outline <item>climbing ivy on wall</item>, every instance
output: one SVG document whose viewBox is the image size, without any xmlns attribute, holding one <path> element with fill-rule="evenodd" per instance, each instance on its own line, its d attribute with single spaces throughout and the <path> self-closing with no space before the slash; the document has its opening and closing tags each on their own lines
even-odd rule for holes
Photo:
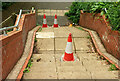
<svg viewBox="0 0 120 81">
<path fill-rule="evenodd" d="M 101 13 L 99 14 L 104 15 L 104 13 L 106 17 L 110 23 L 112 29 L 115 30 L 119 30 L 120 32 L 120 1 L 118 2 L 73 2 L 71 6 L 70 5 L 70 9 L 69 12 L 66 12 L 65 15 L 69 17 L 67 18 L 73 21 L 71 22 L 78 24 L 80 16 L 80 10 L 84 10 L 82 11 L 89 13 L 93 13 L 94 15 L 98 13 Z"/>
</svg>

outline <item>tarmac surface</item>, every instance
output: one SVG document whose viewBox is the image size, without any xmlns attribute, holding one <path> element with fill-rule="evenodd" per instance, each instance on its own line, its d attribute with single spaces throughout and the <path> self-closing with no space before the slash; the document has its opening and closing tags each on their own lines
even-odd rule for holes
<svg viewBox="0 0 120 81">
<path fill-rule="evenodd" d="M 51 28 L 52 27 L 46 28 L 42 28 L 42 31 L 36 33 L 37 42 L 35 44 L 35 49 L 33 53 L 33 55 L 31 59 L 33 60 L 32 63 L 32 67 L 28 70 L 31 70 L 27 73 L 24 73 L 23 78 L 22 80 L 33 79 L 86 79 L 94 81 L 100 81 L 99 79 L 108 79 L 112 79 L 107 81 L 116 81 L 115 79 L 119 78 L 118 77 L 118 71 L 109 71 L 109 67 L 111 66 L 105 63 L 106 60 L 101 60 L 99 55 L 96 53 L 90 37 L 88 32 L 78 29 L 74 27 L 69 27 L 65 26 L 67 27 Z M 67 42 L 67 38 L 70 32 L 71 34 L 72 32 L 72 37 L 73 53 L 76 58 L 77 58 L 76 61 L 72 62 L 70 62 L 60 61 L 61 57 L 65 52 L 65 50 Z"/>
</svg>

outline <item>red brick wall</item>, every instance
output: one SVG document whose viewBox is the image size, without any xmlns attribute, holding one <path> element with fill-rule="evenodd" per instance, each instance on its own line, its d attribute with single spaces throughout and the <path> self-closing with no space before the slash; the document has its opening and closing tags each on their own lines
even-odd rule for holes
<svg viewBox="0 0 120 81">
<path fill-rule="evenodd" d="M 16 63 L 20 58 L 24 50 L 25 43 L 28 31 L 32 29 L 36 26 L 36 18 L 35 13 L 31 13 L 29 14 L 23 14 L 21 20 L 20 18 L 20 22 L 19 24 L 20 30 L 18 31 L 13 31 L 8 33 L 8 36 L 5 36 L 1 35 L 0 38 L 0 43 L 2 43 L 2 45 L 0 47 L 2 50 L 1 49 L 0 51 L 2 51 L 2 78 L 5 79 Z M 0 55 L 1 57 L 1 53 Z"/>
<path fill-rule="evenodd" d="M 120 34 L 118 31 L 114 31 L 110 29 L 112 28 L 109 26 L 109 22 L 107 22 L 104 15 L 102 16 L 99 15 L 101 14 L 96 14 L 95 16 L 91 16 L 94 14 L 90 13 L 81 13 L 80 17 L 79 24 L 84 27 L 89 28 L 96 31 L 99 35 L 108 53 L 109 53 L 115 57 L 120 60 Z"/>
</svg>

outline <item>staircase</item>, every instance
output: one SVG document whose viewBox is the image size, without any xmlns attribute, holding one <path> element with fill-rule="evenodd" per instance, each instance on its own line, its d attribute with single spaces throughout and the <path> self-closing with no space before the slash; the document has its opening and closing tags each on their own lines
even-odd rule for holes
<svg viewBox="0 0 120 81">
<path fill-rule="evenodd" d="M 32 67 L 28 70 L 31 70 L 27 73 L 24 73 L 22 81 L 29 79 L 114 79 L 118 78 L 118 71 L 108 71 L 110 65 L 105 64 L 105 60 L 100 60 L 98 55 L 95 51 L 93 45 L 89 36 L 88 32 L 72 27 L 62 27 L 58 28 L 43 28 L 41 32 L 38 32 L 36 33 L 37 41 L 35 44 L 35 49 L 33 53 L 32 60 Z M 77 58 L 77 60 L 73 62 L 66 62 L 60 61 L 61 56 L 64 54 L 66 45 L 67 43 L 67 37 L 71 31 L 72 35 L 73 42 L 73 52 L 74 54 Z"/>
</svg>

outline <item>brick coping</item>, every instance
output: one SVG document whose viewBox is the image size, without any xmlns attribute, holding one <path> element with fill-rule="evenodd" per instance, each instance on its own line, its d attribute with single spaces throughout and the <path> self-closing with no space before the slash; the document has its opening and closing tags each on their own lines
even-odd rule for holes
<svg viewBox="0 0 120 81">
<path fill-rule="evenodd" d="M 105 52 L 100 51 L 103 49 L 106 50 L 101 42 L 101 41 L 99 37 L 96 32 L 96 31 L 91 30 L 86 28 L 84 28 L 80 26 L 78 27 L 80 27 L 84 30 L 88 32 L 89 32 L 90 36 L 91 36 L 93 44 L 94 44 L 95 48 L 99 55 L 101 55 L 111 63 L 114 64 L 120 71 L 120 61 L 110 54 L 105 51 Z M 102 47 L 99 47 L 98 42 L 101 46 L 102 44 Z M 97 36 L 97 38 L 94 37 Z M 100 40 L 95 40 L 98 39 Z"/>
<path fill-rule="evenodd" d="M 25 49 L 22 56 L 21 57 L 12 70 L 7 77 L 6 80 L 10 79 L 14 79 L 15 80 L 20 81 L 21 77 L 22 79 L 23 72 L 27 65 L 30 58 L 31 57 L 34 45 L 34 40 L 36 31 L 41 27 L 39 26 L 38 26 L 34 28 L 30 31 L 29 32 L 27 38 L 26 44 L 24 49 Z M 29 42 L 27 45 L 28 40 Z M 31 44 L 30 45 L 30 43 L 31 43 Z M 29 44 L 29 45 L 28 46 L 28 44 Z"/>
</svg>

